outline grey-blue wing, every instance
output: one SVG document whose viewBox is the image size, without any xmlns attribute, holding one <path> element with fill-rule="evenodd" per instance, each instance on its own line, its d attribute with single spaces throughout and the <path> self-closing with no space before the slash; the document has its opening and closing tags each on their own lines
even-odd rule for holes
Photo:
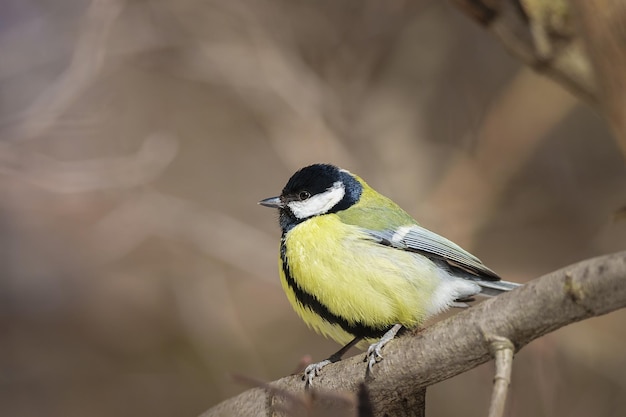
<svg viewBox="0 0 626 417">
<path fill-rule="evenodd" d="M 369 234 L 380 243 L 389 246 L 402 250 L 410 251 L 422 254 L 443 267 L 449 269 L 452 275 L 475 281 L 482 287 L 484 295 L 493 295 L 516 288 L 518 284 L 502 281 L 498 275 L 486 266 L 476 257 L 449 240 L 418 225 L 407 225 L 394 230 L 374 231 L 368 230 Z"/>
</svg>

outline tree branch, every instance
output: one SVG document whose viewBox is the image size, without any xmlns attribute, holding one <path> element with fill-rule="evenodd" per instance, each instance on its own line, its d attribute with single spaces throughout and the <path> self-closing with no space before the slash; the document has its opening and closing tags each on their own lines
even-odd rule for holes
<svg viewBox="0 0 626 417">
<path fill-rule="evenodd" d="M 512 292 L 503 294 L 438 323 L 409 337 L 401 337 L 386 346 L 384 360 L 377 364 L 371 377 L 365 380 L 374 415 L 405 415 L 405 402 L 415 398 L 415 393 L 426 387 L 464 372 L 491 359 L 490 346 L 493 336 L 505 337 L 512 342 L 516 351 L 535 339 L 568 324 L 626 307 L 626 251 L 580 262 L 544 276 Z M 283 401 L 276 392 L 290 392 L 307 397 L 301 375 L 293 375 L 270 383 L 275 389 L 254 388 L 221 403 L 205 412 L 202 417 L 231 415 L 264 416 L 271 415 L 277 402 Z M 324 397 L 322 391 L 352 392 L 356 401 L 356 394 L 365 378 L 366 365 L 362 354 L 328 366 L 315 381 L 317 392 L 312 403 Z M 393 403 L 388 402 L 390 397 L 394 399 Z"/>
</svg>

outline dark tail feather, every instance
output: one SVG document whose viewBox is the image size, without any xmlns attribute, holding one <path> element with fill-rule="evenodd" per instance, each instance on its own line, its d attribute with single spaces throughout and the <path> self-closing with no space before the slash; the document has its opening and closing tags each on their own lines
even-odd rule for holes
<svg viewBox="0 0 626 417">
<path fill-rule="evenodd" d="M 480 295 L 491 296 L 496 296 L 504 292 L 510 291 L 522 285 L 522 284 L 499 280 L 499 281 L 476 280 L 475 282 L 481 287 L 481 291 Z"/>
</svg>

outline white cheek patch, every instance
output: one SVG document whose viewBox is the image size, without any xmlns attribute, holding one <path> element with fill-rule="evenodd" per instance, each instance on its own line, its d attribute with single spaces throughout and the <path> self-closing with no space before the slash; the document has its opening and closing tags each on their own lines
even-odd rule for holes
<svg viewBox="0 0 626 417">
<path fill-rule="evenodd" d="M 345 187 L 343 183 L 339 181 L 337 181 L 323 193 L 317 194 L 304 201 L 292 201 L 287 204 L 294 215 L 299 219 L 304 219 L 309 217 L 326 213 L 342 200 L 345 195 Z"/>
</svg>

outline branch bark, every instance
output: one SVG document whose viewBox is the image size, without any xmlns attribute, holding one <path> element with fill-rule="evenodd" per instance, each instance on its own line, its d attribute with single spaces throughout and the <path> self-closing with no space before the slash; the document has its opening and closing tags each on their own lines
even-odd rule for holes
<svg viewBox="0 0 626 417">
<path fill-rule="evenodd" d="M 205 412 L 201 417 L 226 416 L 273 416 L 277 406 L 285 410 L 284 402 L 289 398 L 284 393 L 289 392 L 308 399 L 310 407 L 328 407 L 330 397 L 324 397 L 323 392 L 352 392 L 355 408 L 358 402 L 357 394 L 365 382 L 373 415 L 406 415 L 406 401 L 410 401 L 426 387 L 464 372 L 491 359 L 490 346 L 493 336 L 505 337 L 512 342 L 516 351 L 535 339 L 568 324 L 626 307 L 626 251 L 587 260 L 541 277 L 512 292 L 500 295 L 408 337 L 401 337 L 386 346 L 384 360 L 377 364 L 371 377 L 365 378 L 366 367 L 362 354 L 328 366 L 316 381 L 315 396 L 305 392 L 301 375 L 289 376 L 270 383 L 272 389 L 254 388 L 221 403 Z"/>
</svg>

